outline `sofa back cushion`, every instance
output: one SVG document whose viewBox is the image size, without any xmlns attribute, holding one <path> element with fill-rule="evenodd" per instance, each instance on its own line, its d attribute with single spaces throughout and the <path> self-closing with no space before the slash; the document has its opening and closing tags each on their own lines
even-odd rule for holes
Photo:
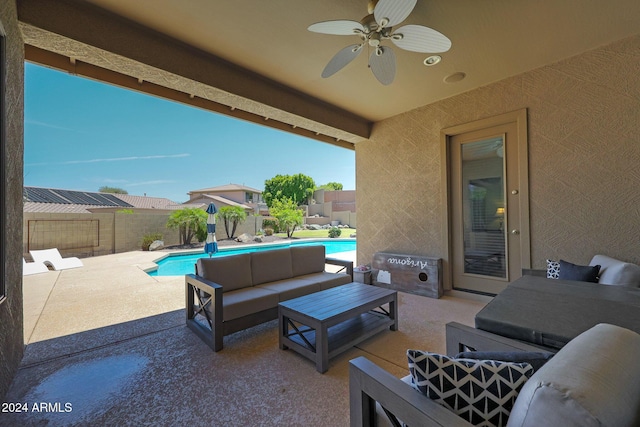
<svg viewBox="0 0 640 427">
<path fill-rule="evenodd" d="M 325 268 L 325 246 L 318 244 L 320 245 L 304 246 L 294 246 L 290 247 L 292 260 L 292 272 L 294 277 L 315 273 L 323 272 Z"/>
<path fill-rule="evenodd" d="M 640 287 L 640 266 L 635 264 L 621 261 L 604 255 L 595 255 L 589 265 L 600 265 L 599 280 L 599 284 L 622 285 Z"/>
<path fill-rule="evenodd" d="M 293 277 L 292 270 L 292 263 L 291 252 L 289 248 L 281 249 L 262 251 L 251 253 L 251 265 L 253 284 L 254 285 L 286 279 Z"/>
<path fill-rule="evenodd" d="M 508 421 L 508 426 L 578 426 L 582 427 L 597 426 L 640 426 L 640 364 L 637 359 L 640 352 L 640 335 L 622 327 L 606 324 L 598 324 L 575 338 L 566 345 L 525 383 L 518 396 Z"/>
<path fill-rule="evenodd" d="M 252 286 L 251 257 L 249 253 L 243 254 L 211 258 L 199 258 L 196 265 L 196 271 L 198 275 L 223 286 L 223 292 L 226 292 L 247 287 Z"/>
</svg>

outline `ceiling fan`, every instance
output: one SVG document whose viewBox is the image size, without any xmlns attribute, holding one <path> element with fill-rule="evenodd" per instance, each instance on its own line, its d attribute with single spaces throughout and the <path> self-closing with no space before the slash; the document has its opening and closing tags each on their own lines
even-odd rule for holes
<svg viewBox="0 0 640 427">
<path fill-rule="evenodd" d="M 322 72 L 322 78 L 328 78 L 343 68 L 352 61 L 362 52 L 365 45 L 374 49 L 369 58 L 369 66 L 377 79 L 384 85 L 390 85 L 395 78 L 396 66 L 395 54 L 390 47 L 381 45 L 383 41 L 390 40 L 397 46 L 405 50 L 419 52 L 439 53 L 449 51 L 452 42 L 445 36 L 436 30 L 420 25 L 405 25 L 394 30 L 392 27 L 400 23 L 406 19 L 415 7 L 417 0 L 370 0 L 368 6 L 369 15 L 365 16 L 360 22 L 349 20 L 336 20 L 320 22 L 308 26 L 309 31 L 325 34 L 338 35 L 357 35 L 361 38 L 361 43 L 348 46 L 341 50 L 331 59 Z"/>
</svg>

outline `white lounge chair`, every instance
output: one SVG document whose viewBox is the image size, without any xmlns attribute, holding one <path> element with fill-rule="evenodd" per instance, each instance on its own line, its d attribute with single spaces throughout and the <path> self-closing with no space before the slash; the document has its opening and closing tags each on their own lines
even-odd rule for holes
<svg viewBox="0 0 640 427">
<path fill-rule="evenodd" d="M 82 267 L 83 265 L 82 261 L 76 257 L 71 257 L 63 258 L 56 247 L 51 249 L 43 250 L 31 250 L 30 253 L 35 262 L 40 262 L 47 266 L 51 266 L 55 270 L 61 270 Z"/>
<path fill-rule="evenodd" d="M 44 263 L 40 262 L 27 262 L 23 257 L 23 276 L 49 272 L 48 267 Z"/>
</svg>

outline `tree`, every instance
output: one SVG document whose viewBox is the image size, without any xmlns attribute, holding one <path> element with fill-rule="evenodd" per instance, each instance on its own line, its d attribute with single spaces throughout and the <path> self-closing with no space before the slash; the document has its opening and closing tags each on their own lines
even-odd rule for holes
<svg viewBox="0 0 640 427">
<path fill-rule="evenodd" d="M 295 175 L 277 175 L 273 178 L 265 181 L 265 189 L 263 193 L 263 197 L 268 207 L 271 208 L 274 200 L 279 200 L 290 199 L 298 206 L 307 202 L 312 195 L 315 188 L 315 184 L 312 178 L 300 173 Z"/>
<path fill-rule="evenodd" d="M 270 207 L 270 213 L 278 222 L 279 229 L 282 231 L 286 230 L 287 238 L 291 238 L 295 228 L 303 223 L 303 213 L 292 199 L 283 199 L 279 200 L 277 199 L 272 201 L 272 207 Z"/>
<path fill-rule="evenodd" d="M 219 209 L 217 214 L 218 218 L 221 218 L 224 222 L 225 231 L 229 239 L 233 238 L 238 224 L 246 220 L 247 215 L 244 209 L 238 206 L 224 206 Z M 230 225 L 232 226 L 231 233 L 229 231 Z"/>
<path fill-rule="evenodd" d="M 319 186 L 318 189 L 322 189 L 330 191 L 339 191 L 343 190 L 343 184 L 336 182 L 329 182 L 329 183 Z"/>
<path fill-rule="evenodd" d="M 115 187 L 103 186 L 98 189 L 98 191 L 103 193 L 122 194 L 127 194 L 129 193 L 125 190 L 121 188 Z"/>
<path fill-rule="evenodd" d="M 196 235 L 203 236 L 202 229 L 205 230 L 204 234 L 206 237 L 206 226 L 208 215 L 205 211 L 199 208 L 183 208 L 183 209 L 175 211 L 171 214 L 167 222 L 166 227 L 170 229 L 179 229 L 182 243 L 187 245 L 191 243 L 191 239 Z"/>
</svg>

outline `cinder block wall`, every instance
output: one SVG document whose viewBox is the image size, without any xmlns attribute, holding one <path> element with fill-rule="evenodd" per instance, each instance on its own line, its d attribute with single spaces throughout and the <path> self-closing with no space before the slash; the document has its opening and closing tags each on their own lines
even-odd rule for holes
<svg viewBox="0 0 640 427">
<path fill-rule="evenodd" d="M 161 214 L 135 213 L 131 214 L 117 213 L 56 214 L 38 213 L 25 213 L 23 224 L 23 245 L 22 252 L 27 258 L 29 250 L 38 249 L 58 248 L 63 256 L 74 256 L 81 257 L 96 256 L 136 250 L 140 250 L 143 236 L 150 233 L 161 233 L 166 246 L 179 244 L 179 234 L 177 230 L 170 230 L 165 227 L 169 214 Z"/>
</svg>

